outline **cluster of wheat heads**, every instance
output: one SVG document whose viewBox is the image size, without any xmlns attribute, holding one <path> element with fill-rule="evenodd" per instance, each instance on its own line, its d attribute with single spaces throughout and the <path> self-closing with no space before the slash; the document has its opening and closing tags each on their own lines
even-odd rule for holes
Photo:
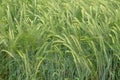
<svg viewBox="0 0 120 80">
<path fill-rule="evenodd" d="M 0 3 L 0 80 L 119 80 L 120 78 L 120 0 L 1 0 Z"/>
</svg>

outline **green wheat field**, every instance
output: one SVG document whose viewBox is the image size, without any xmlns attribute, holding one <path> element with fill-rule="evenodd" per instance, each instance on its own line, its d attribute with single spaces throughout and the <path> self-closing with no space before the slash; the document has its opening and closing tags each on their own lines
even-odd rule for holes
<svg viewBox="0 0 120 80">
<path fill-rule="evenodd" d="M 120 0 L 0 0 L 0 80 L 120 80 Z"/>
</svg>

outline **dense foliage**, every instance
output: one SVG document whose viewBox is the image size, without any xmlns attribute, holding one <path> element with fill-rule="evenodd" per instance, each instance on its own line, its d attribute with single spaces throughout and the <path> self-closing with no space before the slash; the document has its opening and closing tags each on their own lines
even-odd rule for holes
<svg viewBox="0 0 120 80">
<path fill-rule="evenodd" d="M 120 78 L 120 0 L 0 0 L 0 80 L 119 80 Z"/>
</svg>

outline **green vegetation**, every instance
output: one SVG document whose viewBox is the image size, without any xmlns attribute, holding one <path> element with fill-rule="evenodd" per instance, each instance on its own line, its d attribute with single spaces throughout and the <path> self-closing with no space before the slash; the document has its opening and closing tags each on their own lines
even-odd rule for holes
<svg viewBox="0 0 120 80">
<path fill-rule="evenodd" d="M 0 0 L 0 80 L 119 80 L 120 78 L 120 0 Z"/>
</svg>

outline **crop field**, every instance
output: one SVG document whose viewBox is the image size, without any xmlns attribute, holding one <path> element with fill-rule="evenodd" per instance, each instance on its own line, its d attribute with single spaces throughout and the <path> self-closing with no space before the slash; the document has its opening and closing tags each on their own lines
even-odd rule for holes
<svg viewBox="0 0 120 80">
<path fill-rule="evenodd" d="M 0 0 L 0 80 L 120 80 L 120 0 Z"/>
</svg>

